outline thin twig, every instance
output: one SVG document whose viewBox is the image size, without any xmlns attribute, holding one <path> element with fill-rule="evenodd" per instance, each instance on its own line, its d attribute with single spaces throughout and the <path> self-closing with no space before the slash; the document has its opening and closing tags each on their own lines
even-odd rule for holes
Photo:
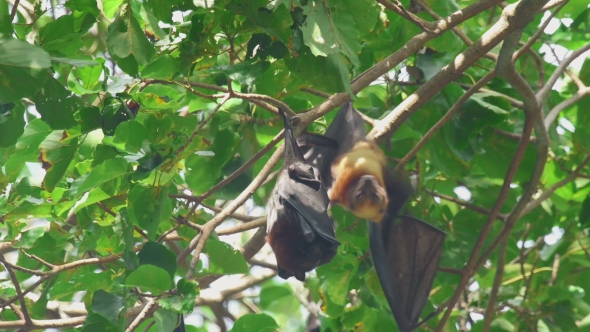
<svg viewBox="0 0 590 332">
<path fill-rule="evenodd" d="M 203 194 L 199 196 L 194 199 L 195 204 L 193 206 L 191 210 L 187 215 L 187 219 L 192 215 L 198 206 L 202 201 L 206 199 L 219 190 L 228 184 L 248 169 L 253 165 L 263 156 L 275 146 L 283 137 L 284 130 L 282 131 L 274 137 L 265 147 L 260 150 L 255 154 L 245 163 L 241 166 L 235 171 L 216 185 Z"/>
<path fill-rule="evenodd" d="M 142 322 L 151 317 L 151 312 L 152 312 L 156 310 L 158 306 L 157 302 L 157 298 L 151 298 L 142 310 L 128 327 L 125 331 L 126 332 L 133 332 Z"/>
<path fill-rule="evenodd" d="M 554 261 L 552 266 L 552 270 L 551 277 L 549 281 L 549 286 L 553 286 L 554 285 L 557 278 L 557 276 L 560 264 L 560 256 L 559 254 L 555 254 L 554 257 Z"/>
<path fill-rule="evenodd" d="M 577 168 L 572 172 L 564 179 L 554 184 L 549 188 L 542 193 L 538 198 L 528 203 L 521 212 L 519 216 L 521 217 L 529 213 L 538 206 L 544 201 L 548 198 L 558 189 L 562 187 L 575 180 L 579 174 L 590 160 L 590 155 L 587 155 Z"/>
<path fill-rule="evenodd" d="M 191 262 L 190 268 L 187 273 L 187 277 L 192 277 L 196 263 L 206 241 L 216 227 L 220 224 L 232 213 L 240 206 L 254 193 L 270 173 L 274 167 L 279 161 L 281 159 L 284 148 L 281 145 L 270 158 L 266 165 L 262 169 L 259 174 L 255 177 L 245 190 L 221 212 L 203 226 L 203 229 L 199 237 L 194 238 L 187 247 L 178 257 L 178 261 L 182 262 L 190 253 L 194 251 L 193 255 L 194 259 Z"/>
<path fill-rule="evenodd" d="M 51 269 L 53 269 L 55 265 L 48 262 L 38 257 L 38 256 L 27 253 L 24 249 L 20 248 L 20 253 L 21 253 L 27 257 L 29 258 L 37 261 Z"/>
<path fill-rule="evenodd" d="M 531 272 L 527 279 L 526 274 L 522 276 L 525 280 L 525 290 L 524 290 L 522 302 L 525 303 L 526 300 L 529 293 L 532 279 L 535 270 L 539 259 L 540 257 L 539 253 L 537 252 L 534 261 L 533 259 L 533 263 L 531 266 Z"/>
<path fill-rule="evenodd" d="M 479 213 L 485 215 L 490 215 L 491 211 L 482 207 L 473 204 L 450 196 L 433 191 L 424 187 L 423 190 L 433 196 L 435 196 L 445 200 L 453 202 L 459 205 Z M 497 219 L 505 222 L 506 215 L 499 213 L 498 212 Z"/>
<path fill-rule="evenodd" d="M 233 213 L 228 216 L 231 218 L 247 222 L 253 221 L 258 219 L 262 217 L 260 216 L 250 216 L 242 214 L 237 213 Z M 213 211 L 217 213 L 219 213 L 224 209 L 219 207 L 205 204 L 200 204 L 204 207 Z"/>
<path fill-rule="evenodd" d="M 547 97 L 553 86 L 567 68 L 568 68 L 572 61 L 573 61 L 590 49 L 590 43 L 586 44 L 577 50 L 571 53 L 555 70 L 551 76 L 547 81 L 544 87 L 538 92 L 537 92 L 536 96 L 539 101 L 544 101 Z"/>
<path fill-rule="evenodd" d="M 0 256 L 0 262 L 6 266 L 8 266 L 15 270 L 17 270 L 26 273 L 39 276 L 43 275 L 47 275 L 51 273 L 52 272 L 34 270 L 23 267 L 9 263 Z"/>
<path fill-rule="evenodd" d="M 10 17 L 10 22 L 14 22 L 13 21 L 16 15 L 16 13 L 18 9 L 19 3 L 20 5 L 20 0 L 15 0 L 15 2 L 14 2 Z"/>
<path fill-rule="evenodd" d="M 16 296 L 18 297 L 21 311 L 23 316 L 23 320 L 25 321 L 25 328 L 33 325 L 30 315 L 27 308 L 25 299 L 24 294 L 21 289 L 20 284 L 12 267 L 8 265 L 5 261 L 2 261 L 3 264 L 10 277 L 16 292 Z"/>
<path fill-rule="evenodd" d="M 229 235 L 239 233 L 266 225 L 267 220 L 266 216 L 264 216 L 252 221 L 236 225 L 237 226 L 230 227 L 216 231 L 217 234 L 221 236 L 222 235 Z"/>
<path fill-rule="evenodd" d="M 177 156 L 181 154 L 195 138 L 200 130 L 202 129 L 204 125 L 208 123 L 219 110 L 230 98 L 230 94 L 226 94 L 223 98 L 209 115 L 209 116 L 200 123 L 187 140 L 176 152 L 175 150 L 175 155 Z"/>
<path fill-rule="evenodd" d="M 472 46 L 473 42 L 464 32 L 457 27 L 450 28 L 467 46 Z M 420 0 L 415 0 L 424 10 L 434 18 L 438 20 L 444 19 L 439 15 L 427 5 L 424 1 Z M 491 53 L 487 53 L 483 56 L 493 61 L 497 61 L 497 55 Z"/>
<path fill-rule="evenodd" d="M 420 140 L 400 161 L 394 171 L 399 171 L 404 169 L 406 163 L 417 154 L 417 153 L 436 132 L 441 128 L 459 111 L 461 107 L 471 96 L 495 77 L 495 71 L 493 70 L 487 74 L 482 78 L 459 98 L 455 103 L 437 123 L 431 127 L 428 131 Z"/>
<path fill-rule="evenodd" d="M 413 14 L 407 11 L 403 6 L 398 0 L 391 0 L 396 3 L 393 3 L 388 0 L 377 0 L 377 2 L 381 4 L 388 9 L 393 11 L 406 19 L 417 26 L 423 31 L 429 31 L 433 30 L 436 23 L 429 22 L 420 18 Z"/>
<path fill-rule="evenodd" d="M 484 317 L 483 331 L 489 331 L 490 326 L 493 319 L 494 318 L 495 306 L 497 299 L 499 289 L 502 282 L 504 271 L 505 266 L 506 250 L 508 241 L 505 238 L 500 244 L 498 254 L 498 259 L 496 268 L 496 272 L 492 288 L 490 294 Z"/>
</svg>

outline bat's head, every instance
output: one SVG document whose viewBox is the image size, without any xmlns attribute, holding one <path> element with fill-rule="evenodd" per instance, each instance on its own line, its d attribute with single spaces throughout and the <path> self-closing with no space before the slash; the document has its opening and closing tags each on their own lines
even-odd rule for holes
<svg viewBox="0 0 590 332">
<path fill-rule="evenodd" d="M 369 175 L 363 175 L 355 183 L 350 186 L 348 191 L 349 199 L 349 208 L 356 216 L 374 221 L 381 221 L 386 212 L 388 204 L 388 198 L 386 190 L 379 182 L 375 176 Z"/>
</svg>

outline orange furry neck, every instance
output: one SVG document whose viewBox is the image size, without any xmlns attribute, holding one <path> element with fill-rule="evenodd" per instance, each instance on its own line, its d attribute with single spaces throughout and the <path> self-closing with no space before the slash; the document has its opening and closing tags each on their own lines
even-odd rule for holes
<svg viewBox="0 0 590 332">
<path fill-rule="evenodd" d="M 381 150 L 375 143 L 366 141 L 359 142 L 348 152 L 339 157 L 332 165 L 331 173 L 334 179 L 334 183 L 330 192 L 330 200 L 341 204 L 348 209 L 350 204 L 348 196 L 346 193 L 347 189 L 359 179 L 362 175 L 371 175 L 375 177 L 381 186 L 384 186 L 383 173 L 383 168 L 386 164 L 386 160 L 385 156 Z"/>
</svg>

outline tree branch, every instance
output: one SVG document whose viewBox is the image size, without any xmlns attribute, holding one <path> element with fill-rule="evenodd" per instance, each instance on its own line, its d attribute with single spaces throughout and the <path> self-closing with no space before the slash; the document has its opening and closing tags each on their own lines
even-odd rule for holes
<svg viewBox="0 0 590 332">
<path fill-rule="evenodd" d="M 493 70 L 482 78 L 474 85 L 465 92 L 453 105 L 439 121 L 429 129 L 427 133 L 421 138 L 419 142 L 415 144 L 413 148 L 403 157 L 395 168 L 395 172 L 402 170 L 407 162 L 416 155 L 429 139 L 433 137 L 435 133 L 439 130 L 459 111 L 461 107 L 471 96 L 495 77 L 495 71 Z"/>
<path fill-rule="evenodd" d="M 587 51 L 590 50 L 590 42 L 582 47 L 575 51 L 570 54 L 570 56 L 565 59 L 555 70 L 542 89 L 536 94 L 537 100 L 543 102 L 547 97 L 553 86 L 559 78 L 574 60 Z"/>
<path fill-rule="evenodd" d="M 507 198 L 510 186 L 526 150 L 536 119 L 540 112 L 540 107 L 531 89 L 521 76 L 515 70 L 513 61 L 514 50 L 518 44 L 522 31 L 521 29 L 529 23 L 547 1 L 523 0 L 517 4 L 506 6 L 498 23 L 498 29 L 512 32 L 504 42 L 500 52 L 496 69 L 497 74 L 504 77 L 517 91 L 523 98 L 525 113 L 525 121 L 522 136 L 508 170 L 496 202 L 490 213 L 475 245 L 471 255 L 464 269 L 465 271 L 452 297 L 446 307 L 447 308 L 439 324 L 437 331 L 441 332 L 450 316 L 451 311 L 478 265 L 478 256 L 489 233 L 493 222 Z M 540 167 L 536 167 L 531 184 L 536 188 L 538 182 L 534 181 Z M 524 193 L 520 202 L 526 203 L 530 197 Z M 511 225 L 506 222 L 503 230 L 511 229 Z M 496 246 L 488 248 L 488 252 L 492 250 Z"/>
<path fill-rule="evenodd" d="M 490 294 L 484 317 L 483 331 L 489 331 L 491 323 L 495 315 L 495 309 L 497 298 L 498 293 L 502 280 L 504 272 L 506 254 L 507 242 L 508 242 L 505 238 L 500 244 L 498 255 L 498 259 L 496 268 L 496 272 L 492 288 Z"/>
<path fill-rule="evenodd" d="M 571 106 L 575 104 L 582 99 L 590 95 L 590 87 L 585 87 L 578 90 L 574 95 L 569 98 L 564 100 L 552 108 L 548 113 L 544 121 L 544 126 L 548 129 L 551 124 L 556 120 L 560 113 Z"/>
<path fill-rule="evenodd" d="M 503 40 L 508 34 L 525 26 L 530 22 L 540 8 L 537 4 L 538 0 L 524 0 L 515 5 L 511 5 L 506 7 L 497 23 L 484 33 L 481 38 L 456 57 L 451 63 L 444 67 L 428 81 L 403 101 L 391 112 L 375 126 L 368 136 L 380 141 L 393 132 L 428 100 L 440 91 L 445 86 L 462 75 L 464 71 Z M 524 3 L 528 5 L 521 5 Z"/>
<path fill-rule="evenodd" d="M 556 190 L 562 187 L 575 180 L 586 165 L 590 160 L 590 155 L 587 155 L 577 168 L 572 172 L 564 179 L 556 183 L 546 190 L 536 199 L 528 203 L 522 210 L 519 214 L 519 218 L 529 213 L 537 207 L 544 201 L 550 197 Z"/>
<path fill-rule="evenodd" d="M 17 296 L 19 300 L 22 317 L 24 321 L 24 327 L 27 328 L 33 326 L 33 322 L 26 306 L 26 303 L 24 295 L 21 289 L 20 284 L 16 275 L 11 267 L 3 260 L 2 262 L 5 268 L 9 275 L 14 287 L 16 292 L 16 296 Z"/>
</svg>

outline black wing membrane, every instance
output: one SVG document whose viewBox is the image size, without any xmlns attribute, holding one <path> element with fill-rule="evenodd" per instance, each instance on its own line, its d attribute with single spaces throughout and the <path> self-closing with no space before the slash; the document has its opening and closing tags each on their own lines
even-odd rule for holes
<svg viewBox="0 0 590 332">
<path fill-rule="evenodd" d="M 285 122 L 285 141 L 284 164 L 281 170 L 269 202 L 269 212 L 267 220 L 267 230 L 269 242 L 275 253 L 280 277 L 286 279 L 293 275 L 302 282 L 305 278 L 305 273 L 318 266 L 329 262 L 335 255 L 340 244 L 336 239 L 332 220 L 327 213 L 329 202 L 327 191 L 322 181 L 318 170 L 307 163 L 296 142 L 290 122 L 282 110 L 279 111 Z"/>
<path fill-rule="evenodd" d="M 183 315 L 181 314 L 179 314 L 178 317 L 178 324 L 173 331 L 174 332 L 184 332 L 186 331 L 184 323 Z"/>
<path fill-rule="evenodd" d="M 369 222 L 370 232 L 370 246 L 375 268 L 388 302 L 399 328 L 403 332 L 408 332 L 416 328 L 422 311 L 427 301 L 437 270 L 446 234 L 442 231 L 418 219 L 404 215 L 396 218 L 389 218 L 379 223 Z"/>
<path fill-rule="evenodd" d="M 366 133 L 364 129 L 364 122 L 352 105 L 352 101 L 349 101 L 342 105 L 334 119 L 325 132 L 324 136 L 338 143 L 337 149 L 312 137 L 306 138 L 305 142 L 317 143 L 316 145 L 309 149 L 305 156 L 306 160 L 318 169 L 327 188 L 331 187 L 333 180 L 331 176 L 331 165 L 337 157 L 347 152 L 358 142 L 365 139 Z"/>
</svg>

